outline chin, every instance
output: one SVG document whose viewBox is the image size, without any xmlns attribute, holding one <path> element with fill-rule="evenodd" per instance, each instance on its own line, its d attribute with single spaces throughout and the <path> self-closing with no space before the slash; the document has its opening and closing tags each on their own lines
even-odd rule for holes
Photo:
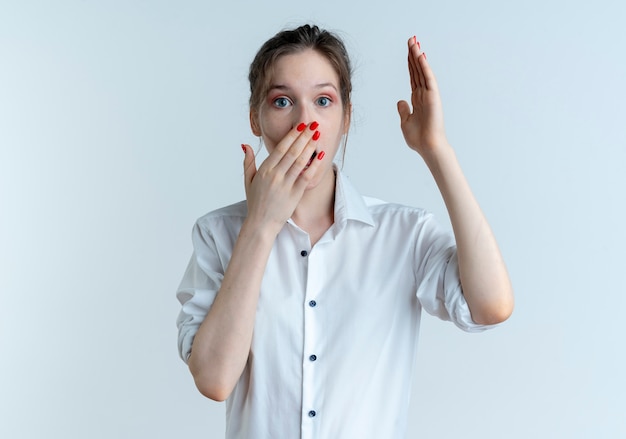
<svg viewBox="0 0 626 439">
<path fill-rule="evenodd" d="M 313 179 L 308 183 L 305 189 L 307 191 L 315 188 L 320 185 L 319 184 L 321 180 L 318 175 L 315 175 Z"/>
<path fill-rule="evenodd" d="M 324 181 L 328 174 L 333 172 L 332 166 L 330 167 L 318 168 L 314 176 L 307 186 L 305 190 L 311 190 L 316 188 Z"/>
</svg>

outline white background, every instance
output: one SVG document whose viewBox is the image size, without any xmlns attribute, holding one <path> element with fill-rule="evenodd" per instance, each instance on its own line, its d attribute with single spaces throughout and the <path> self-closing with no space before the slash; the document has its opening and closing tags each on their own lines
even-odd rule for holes
<svg viewBox="0 0 626 439">
<path fill-rule="evenodd" d="M 624 247 L 626 134 L 624 108 L 626 100 L 626 15 L 622 1 L 388 1 L 369 4 L 319 0 L 315 2 L 101 1 L 0 1 L 0 438 L 223 438 L 224 406 L 201 397 L 176 350 L 176 289 L 191 252 L 190 231 L 195 219 L 210 210 L 243 199 L 241 142 L 258 144 L 249 129 L 247 67 L 262 42 L 283 28 L 313 22 L 340 33 L 354 58 L 354 114 L 344 169 L 362 193 L 430 209 L 448 226 L 445 210 L 427 169 L 401 138 L 395 101 L 409 97 L 405 41 L 416 33 L 441 83 L 448 135 L 497 236 L 513 279 L 517 301 L 514 316 L 499 329 L 479 335 L 464 334 L 451 324 L 424 318 L 414 382 L 409 438 L 626 438 Z"/>
</svg>

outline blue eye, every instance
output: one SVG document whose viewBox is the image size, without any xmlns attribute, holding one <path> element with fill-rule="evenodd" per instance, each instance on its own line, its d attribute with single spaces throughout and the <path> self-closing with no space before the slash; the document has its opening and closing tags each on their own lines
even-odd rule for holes
<svg viewBox="0 0 626 439">
<path fill-rule="evenodd" d="M 317 99 L 317 104 L 323 107 L 329 106 L 330 105 L 332 101 L 327 97 L 321 97 Z"/>
<path fill-rule="evenodd" d="M 284 97 L 279 97 L 274 100 L 274 105 L 279 108 L 283 108 L 287 107 L 290 103 L 288 99 Z"/>
</svg>

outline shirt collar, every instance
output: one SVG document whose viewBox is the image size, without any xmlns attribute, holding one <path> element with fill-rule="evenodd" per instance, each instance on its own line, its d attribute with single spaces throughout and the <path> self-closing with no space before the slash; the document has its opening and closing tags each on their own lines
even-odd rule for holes
<svg viewBox="0 0 626 439">
<path fill-rule="evenodd" d="M 344 174 L 335 166 L 336 178 L 335 201 L 334 216 L 335 214 L 335 222 L 342 228 L 348 220 L 358 221 L 374 227 L 375 223 L 363 198 L 349 180 L 347 176 Z"/>
</svg>

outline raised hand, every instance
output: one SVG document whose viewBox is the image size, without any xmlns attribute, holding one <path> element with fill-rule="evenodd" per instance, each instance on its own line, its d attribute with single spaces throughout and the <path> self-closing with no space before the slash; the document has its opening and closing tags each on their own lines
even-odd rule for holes
<svg viewBox="0 0 626 439">
<path fill-rule="evenodd" d="M 412 111 L 407 101 L 399 101 L 397 106 L 401 121 L 401 127 L 405 140 L 409 147 L 424 157 L 438 148 L 447 145 L 441 101 L 437 84 L 434 74 L 429 66 L 425 55 L 415 37 L 411 37 L 408 42 L 408 66 L 410 78 Z"/>
<path fill-rule="evenodd" d="M 315 174 L 324 155 L 323 151 L 316 153 L 317 140 L 320 136 L 317 122 L 313 122 L 308 125 L 302 123 L 292 129 L 286 135 L 275 147 L 257 170 L 253 149 L 248 145 L 243 145 L 245 156 L 244 162 L 245 186 L 248 208 L 248 218 L 260 227 L 270 227 L 273 232 L 278 233 L 286 221 L 290 218 L 302 197 L 307 186 Z"/>
</svg>

